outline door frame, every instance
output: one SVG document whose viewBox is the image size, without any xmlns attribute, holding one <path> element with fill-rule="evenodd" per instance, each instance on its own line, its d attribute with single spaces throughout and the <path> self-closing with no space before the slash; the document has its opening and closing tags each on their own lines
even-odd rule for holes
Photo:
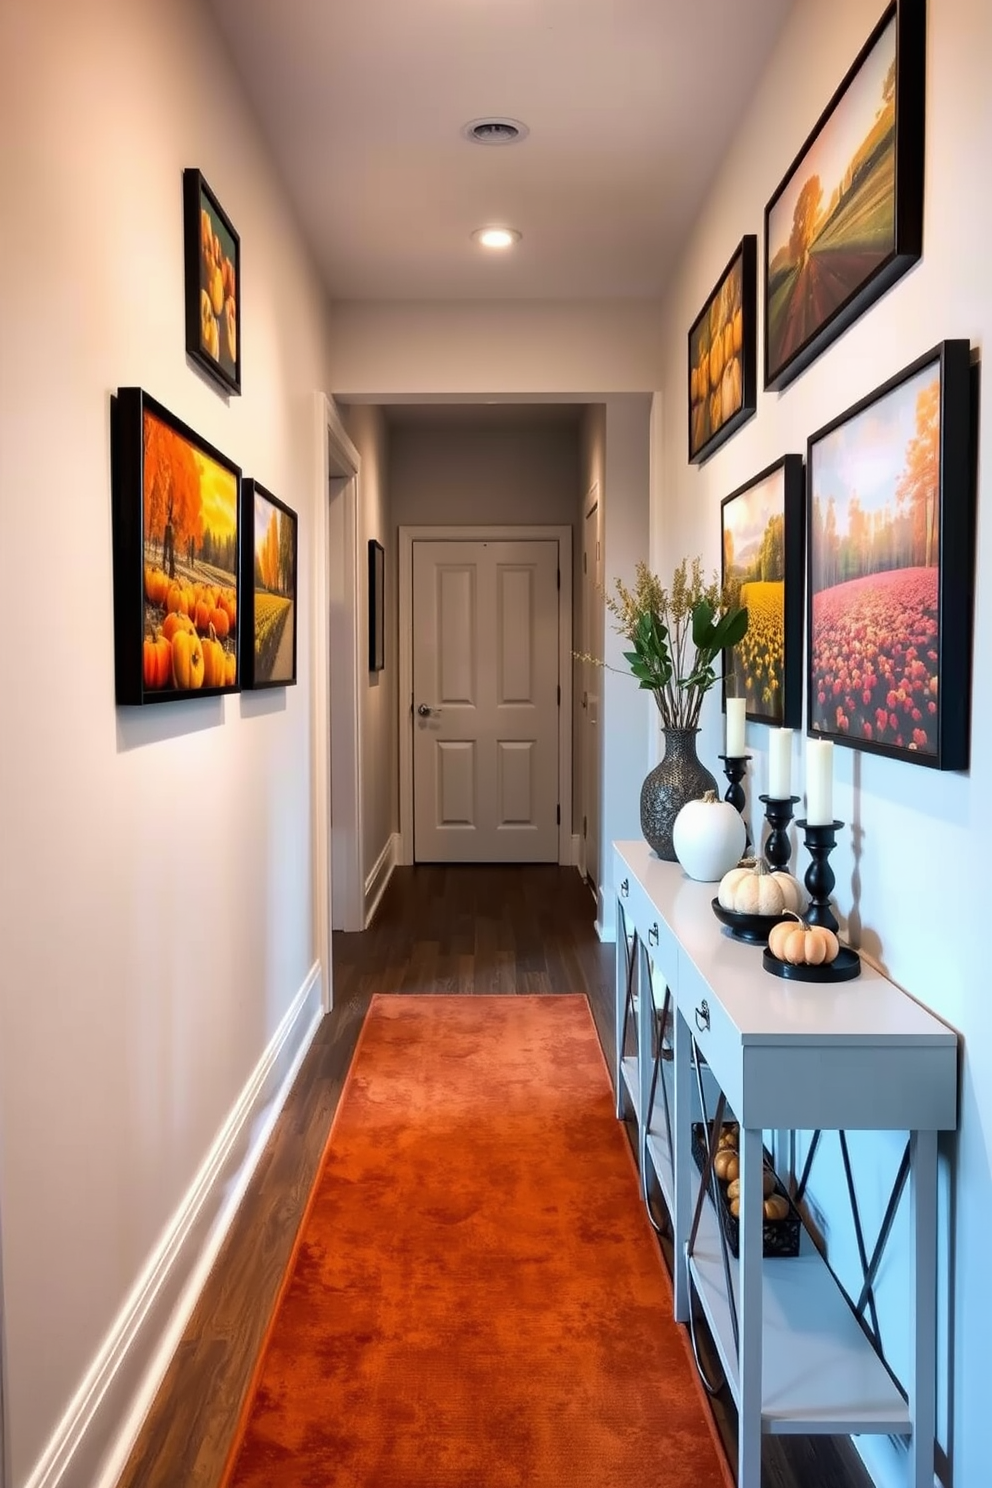
<svg viewBox="0 0 992 1488">
<path fill-rule="evenodd" d="M 315 940 L 322 971 L 324 1011 L 332 1007 L 332 928 L 336 919 L 343 930 L 363 930 L 362 812 L 359 680 L 361 676 L 359 649 L 363 630 L 359 624 L 358 481 L 361 461 L 332 400 L 322 393 L 316 393 L 316 489 L 314 505 L 313 580 L 313 663 L 311 671 L 313 772 L 313 857 Z M 344 482 L 333 499 L 341 502 L 342 550 L 340 568 L 332 566 L 330 556 L 332 478 Z M 331 667 L 332 625 L 335 665 Z"/>
<path fill-rule="evenodd" d="M 418 540 L 445 541 L 557 541 L 560 580 L 558 598 L 559 622 L 559 789 L 558 864 L 572 866 L 572 527 L 567 525 L 478 525 L 412 525 L 399 527 L 398 580 L 398 721 L 400 841 L 398 862 L 407 866 L 414 863 L 413 816 L 413 625 L 413 543 Z"/>
</svg>

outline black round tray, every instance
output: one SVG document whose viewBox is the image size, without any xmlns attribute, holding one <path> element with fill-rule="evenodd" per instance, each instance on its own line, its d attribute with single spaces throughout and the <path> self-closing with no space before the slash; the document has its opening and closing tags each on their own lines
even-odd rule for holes
<svg viewBox="0 0 992 1488">
<path fill-rule="evenodd" d="M 729 929 L 735 938 L 754 944 L 765 945 L 770 931 L 774 926 L 792 917 L 788 915 L 767 915 L 749 914 L 730 911 L 721 906 L 717 897 L 710 902 L 714 912 L 719 921 Z"/>
<path fill-rule="evenodd" d="M 767 947 L 762 955 L 765 971 L 784 979 L 818 983 L 832 983 L 853 979 L 860 974 L 861 964 L 858 952 L 842 946 L 833 962 L 819 965 L 796 964 L 780 961 Z"/>
</svg>

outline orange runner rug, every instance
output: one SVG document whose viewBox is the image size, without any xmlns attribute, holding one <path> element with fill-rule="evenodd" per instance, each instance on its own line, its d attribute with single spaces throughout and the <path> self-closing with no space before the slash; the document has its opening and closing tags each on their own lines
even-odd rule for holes
<svg viewBox="0 0 992 1488">
<path fill-rule="evenodd" d="M 225 1488 L 726 1488 L 731 1482 L 682 1330 L 673 1323 L 669 1278 L 640 1199 L 637 1174 L 624 1130 L 615 1118 L 609 1078 L 586 999 L 581 996 L 388 996 L 372 1001 L 240 1421 L 223 1481 Z"/>
</svg>

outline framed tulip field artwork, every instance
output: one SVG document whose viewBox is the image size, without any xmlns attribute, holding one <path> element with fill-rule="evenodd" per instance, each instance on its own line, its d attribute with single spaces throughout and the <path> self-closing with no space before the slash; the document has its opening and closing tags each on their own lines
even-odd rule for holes
<svg viewBox="0 0 992 1488">
<path fill-rule="evenodd" d="M 892 0 L 765 208 L 764 256 L 764 388 L 781 390 L 921 257 L 923 233 L 926 0 Z"/>
<path fill-rule="evenodd" d="M 943 770 L 964 769 L 968 763 L 974 540 L 969 342 L 946 340 L 809 438 L 807 460 L 808 607 L 808 732 L 849 746 Z"/>
<path fill-rule="evenodd" d="M 140 388 L 120 388 L 111 405 L 112 497 L 116 700 L 123 705 L 155 703 L 239 691 L 239 526 L 241 469 Z"/>
<path fill-rule="evenodd" d="M 688 456 L 690 463 L 701 463 L 717 450 L 756 410 L 756 237 L 750 234 L 742 239 L 690 330 L 688 338 Z"/>
<path fill-rule="evenodd" d="M 247 477 L 242 484 L 242 598 L 244 606 L 242 684 L 246 688 L 263 688 L 296 684 L 297 624 L 297 514 L 256 481 Z"/>
<path fill-rule="evenodd" d="M 240 239 L 232 223 L 199 171 L 191 168 L 183 171 L 186 354 L 226 391 L 236 394 L 241 393 L 241 284 Z"/>
<path fill-rule="evenodd" d="M 804 523 L 803 456 L 789 453 L 722 500 L 721 509 L 722 531 L 722 580 L 740 586 L 741 602 L 748 609 L 749 625 L 742 641 L 725 655 L 724 697 L 745 698 L 747 719 L 781 727 L 799 727 L 802 716 Z"/>
</svg>

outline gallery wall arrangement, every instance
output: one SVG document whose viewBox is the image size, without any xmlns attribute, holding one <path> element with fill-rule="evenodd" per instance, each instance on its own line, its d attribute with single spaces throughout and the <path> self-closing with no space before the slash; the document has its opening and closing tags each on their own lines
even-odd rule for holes
<svg viewBox="0 0 992 1488">
<path fill-rule="evenodd" d="M 240 468 L 139 387 L 121 387 L 111 405 L 112 497 L 116 701 L 126 705 L 154 703 L 238 690 Z"/>
<path fill-rule="evenodd" d="M 224 390 L 238 395 L 241 391 L 241 327 L 240 306 L 241 284 L 240 239 L 231 221 L 198 169 L 188 168 L 183 173 L 186 352 Z"/>
<path fill-rule="evenodd" d="M 728 729 L 740 730 L 742 700 L 747 720 L 787 731 L 800 725 L 805 671 L 807 733 L 813 738 L 949 771 L 968 768 L 975 533 L 971 347 L 966 339 L 945 340 L 807 437 L 806 457 L 788 454 L 721 500 L 722 580 L 738 588 L 750 621 L 744 641 L 724 657 L 723 697 Z M 764 275 L 765 389 L 782 391 L 922 255 L 925 28 L 925 0 L 892 0 L 882 15 L 765 209 Z M 717 424 L 724 405 L 699 397 L 703 387 L 712 395 L 714 346 L 718 378 L 736 341 L 727 314 L 748 269 L 746 235 L 689 334 L 689 459 L 699 464 L 743 422 L 744 408 Z M 744 744 L 727 753 L 738 770 L 727 798 L 743 799 Z M 747 292 L 744 288 L 741 346 L 747 343 Z M 805 666 L 800 662 L 806 618 Z"/>
<path fill-rule="evenodd" d="M 246 688 L 263 688 L 296 684 L 297 620 L 297 571 L 298 519 L 293 511 L 253 478 L 244 479 L 242 489 L 242 563 L 241 586 L 246 616 L 242 654 L 242 685 Z"/>
</svg>

